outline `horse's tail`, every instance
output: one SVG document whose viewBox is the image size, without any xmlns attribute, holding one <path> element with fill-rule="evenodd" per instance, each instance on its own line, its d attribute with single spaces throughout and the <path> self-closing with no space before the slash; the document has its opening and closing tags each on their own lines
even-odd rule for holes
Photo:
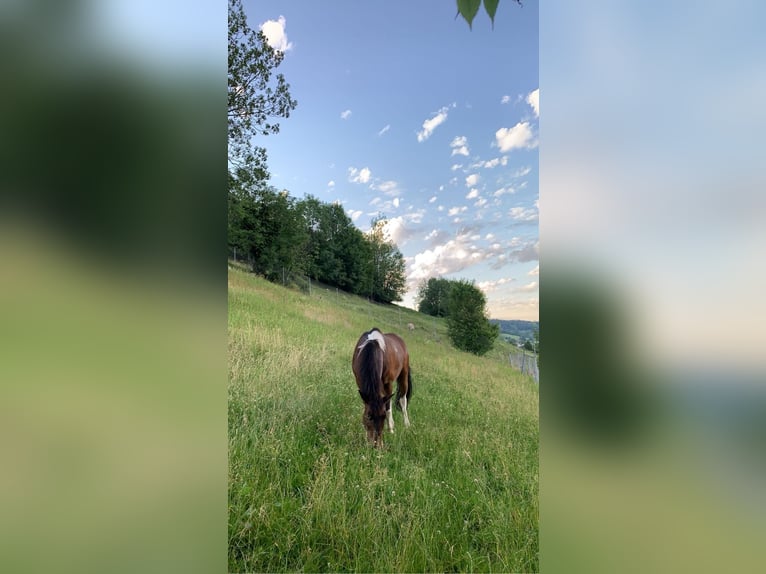
<svg viewBox="0 0 766 574">
<path fill-rule="evenodd" d="M 361 384 L 360 393 L 366 402 L 373 401 L 378 395 L 383 368 L 383 351 L 385 347 L 385 341 L 382 335 L 377 329 L 373 329 L 367 334 L 367 338 L 360 346 L 360 350 L 358 359 L 361 373 Z"/>
<path fill-rule="evenodd" d="M 409 404 L 413 391 L 411 372 L 411 368 L 408 368 L 407 381 L 408 382 L 407 389 L 405 396 Z M 400 397 L 400 393 L 398 385 L 397 385 L 395 405 L 397 409 L 401 410 L 401 406 L 399 402 Z"/>
</svg>

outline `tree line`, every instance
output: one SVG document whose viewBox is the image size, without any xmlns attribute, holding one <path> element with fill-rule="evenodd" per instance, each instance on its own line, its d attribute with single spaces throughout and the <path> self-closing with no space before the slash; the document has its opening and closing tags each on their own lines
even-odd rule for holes
<svg viewBox="0 0 766 574">
<path fill-rule="evenodd" d="M 270 186 L 249 187 L 230 173 L 228 203 L 228 245 L 230 254 L 248 262 L 254 271 L 273 281 L 283 281 L 303 276 L 379 302 L 388 303 L 400 300 L 405 292 L 405 265 L 403 256 L 395 244 L 385 239 L 384 228 L 386 220 L 381 217 L 374 219 L 370 231 L 365 233 L 358 229 L 339 204 L 322 202 L 312 195 L 299 200 Z"/>
</svg>

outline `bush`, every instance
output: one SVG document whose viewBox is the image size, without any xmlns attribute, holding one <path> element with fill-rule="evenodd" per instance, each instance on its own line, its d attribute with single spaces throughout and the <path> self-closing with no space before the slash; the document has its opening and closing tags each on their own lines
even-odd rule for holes
<svg viewBox="0 0 766 574">
<path fill-rule="evenodd" d="M 489 322 L 486 306 L 486 298 L 483 292 L 475 286 L 473 282 L 463 280 L 452 282 L 449 295 L 449 314 L 447 318 L 448 336 L 456 348 L 482 356 L 490 350 L 499 334 L 499 326 Z"/>
</svg>

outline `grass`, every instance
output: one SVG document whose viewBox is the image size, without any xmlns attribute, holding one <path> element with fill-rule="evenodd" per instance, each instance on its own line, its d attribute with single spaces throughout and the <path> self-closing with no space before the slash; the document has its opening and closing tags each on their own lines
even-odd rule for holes
<svg viewBox="0 0 766 574">
<path fill-rule="evenodd" d="M 405 309 L 376 305 L 344 293 L 314 288 L 312 295 L 274 285 L 235 268 L 229 270 L 229 572 L 418 571 L 478 571 L 529 572 L 538 570 L 538 390 L 533 380 L 509 368 L 504 341 L 482 359 L 449 347 L 444 322 Z M 409 411 L 413 427 L 404 429 L 400 412 L 394 412 L 396 434 L 386 433 L 384 450 L 369 448 L 361 422 L 362 408 L 350 366 L 353 347 L 360 334 L 374 326 L 401 334 L 409 346 L 413 371 L 413 394 Z M 409 333 L 406 323 L 413 323 L 417 328 Z"/>
</svg>

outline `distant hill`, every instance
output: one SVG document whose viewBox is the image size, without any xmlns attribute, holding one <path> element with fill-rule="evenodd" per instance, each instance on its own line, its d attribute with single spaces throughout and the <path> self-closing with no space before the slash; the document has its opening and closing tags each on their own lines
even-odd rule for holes
<svg viewBox="0 0 766 574">
<path fill-rule="evenodd" d="M 509 320 L 490 319 L 491 323 L 500 325 L 500 330 L 501 334 L 509 335 L 520 342 L 527 340 L 534 341 L 534 331 L 539 330 L 539 322 L 535 321 Z"/>
</svg>

